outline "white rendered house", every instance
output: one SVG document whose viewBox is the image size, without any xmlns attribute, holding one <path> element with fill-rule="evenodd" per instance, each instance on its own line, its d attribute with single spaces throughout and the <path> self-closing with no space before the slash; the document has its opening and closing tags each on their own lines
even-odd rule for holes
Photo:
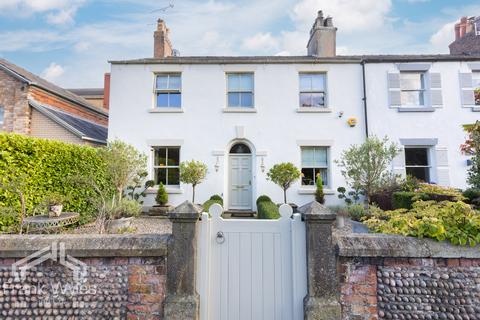
<svg viewBox="0 0 480 320">
<path fill-rule="evenodd" d="M 197 187 L 196 202 L 202 203 L 215 193 L 224 197 L 224 206 L 230 210 L 256 210 L 255 199 L 264 193 L 277 202 L 282 202 L 282 190 L 267 179 L 267 172 L 275 163 L 292 162 L 302 170 L 303 177 L 288 191 L 288 201 L 301 205 L 314 200 L 315 178 L 320 173 L 324 182 L 327 205 L 341 203 L 335 189 L 346 184 L 335 161 L 349 145 L 362 143 L 368 135 L 386 136 L 404 148 L 392 165 L 398 174 L 413 174 L 429 182 L 464 188 L 466 183 L 467 158 L 460 154 L 459 147 L 466 137 L 461 125 L 479 120 L 473 88 L 480 85 L 479 69 L 480 57 L 439 55 L 435 56 L 335 56 L 335 31 L 331 19 L 319 15 L 312 29 L 308 47 L 309 55 L 296 57 L 192 57 L 168 56 L 172 51 L 170 42 L 155 43 L 156 58 L 112 62 L 109 139 L 121 139 L 149 155 L 149 178 L 166 185 L 171 204 L 176 205 L 191 198 L 191 187 L 179 183 L 178 166 L 181 161 L 193 159 L 207 163 L 209 172 L 205 181 Z M 146 206 L 154 204 L 154 187 L 145 202 Z M 161 20 L 158 32 L 168 32 Z"/>
</svg>

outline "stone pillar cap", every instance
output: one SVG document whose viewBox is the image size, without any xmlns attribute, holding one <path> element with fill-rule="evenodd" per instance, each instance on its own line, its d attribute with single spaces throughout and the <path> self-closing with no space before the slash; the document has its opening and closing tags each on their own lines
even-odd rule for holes
<svg viewBox="0 0 480 320">
<path fill-rule="evenodd" d="M 173 220 L 198 220 L 202 211 L 202 209 L 198 206 L 188 201 L 184 201 L 183 203 L 178 206 L 169 214 L 169 218 Z"/>
<path fill-rule="evenodd" d="M 304 220 L 319 220 L 330 221 L 336 219 L 336 214 L 329 209 L 325 206 L 321 204 L 316 201 L 313 201 L 303 206 L 298 208 L 298 212 L 302 214 Z"/>
</svg>

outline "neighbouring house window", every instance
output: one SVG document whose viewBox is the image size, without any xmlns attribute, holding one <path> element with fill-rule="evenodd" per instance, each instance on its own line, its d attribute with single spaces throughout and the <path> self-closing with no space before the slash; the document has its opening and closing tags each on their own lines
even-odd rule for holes
<svg viewBox="0 0 480 320">
<path fill-rule="evenodd" d="M 156 77 L 155 94 L 156 92 L 156 107 L 162 108 L 166 107 L 173 108 L 181 108 L 181 74 L 157 74 Z"/>
<path fill-rule="evenodd" d="M 180 153 L 180 147 L 154 147 L 154 181 L 157 186 L 160 182 L 167 186 L 179 186 L 179 175 Z"/>
<path fill-rule="evenodd" d="M 400 75 L 401 97 L 401 104 L 405 106 L 425 106 L 425 74 L 422 72 L 401 72 Z"/>
<path fill-rule="evenodd" d="M 302 169 L 301 168 L 302 175 L 302 185 L 310 185 L 315 186 L 317 177 L 320 174 L 322 178 L 324 187 L 329 185 L 328 176 L 328 147 L 301 147 Z"/>
<path fill-rule="evenodd" d="M 406 174 L 415 177 L 420 180 L 429 183 L 430 181 L 430 167 L 429 150 L 428 148 L 410 147 L 405 147 L 405 154 Z"/>
<path fill-rule="evenodd" d="M 253 73 L 228 73 L 227 76 L 228 103 L 228 107 L 243 107 L 252 108 L 254 105 L 254 82 Z"/>
<path fill-rule="evenodd" d="M 480 105 L 480 72 L 473 72 L 472 74 L 473 86 L 475 97 L 475 105 Z"/>
<path fill-rule="evenodd" d="M 0 106 L 0 129 L 1 131 L 4 121 L 4 107 Z"/>
<path fill-rule="evenodd" d="M 325 107 L 326 87 L 326 74 L 322 73 L 301 73 L 299 76 L 300 88 L 300 92 L 299 96 L 300 100 L 300 107 Z"/>
</svg>

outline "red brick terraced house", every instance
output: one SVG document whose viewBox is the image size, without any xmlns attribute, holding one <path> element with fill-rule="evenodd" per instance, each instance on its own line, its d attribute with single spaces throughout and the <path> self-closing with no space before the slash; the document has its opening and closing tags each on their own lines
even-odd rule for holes
<svg viewBox="0 0 480 320">
<path fill-rule="evenodd" d="M 22 68 L 3 59 L 0 59 L 0 131 L 11 132 L 42 138 L 53 139 L 71 143 L 98 146 L 107 144 L 108 124 L 108 112 L 93 105 L 83 98 L 65 89 L 59 87 L 38 76 L 33 74 Z"/>
</svg>

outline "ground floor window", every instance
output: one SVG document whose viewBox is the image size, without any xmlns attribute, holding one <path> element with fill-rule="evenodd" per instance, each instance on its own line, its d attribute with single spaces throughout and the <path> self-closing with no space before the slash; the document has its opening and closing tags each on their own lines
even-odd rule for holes
<svg viewBox="0 0 480 320">
<path fill-rule="evenodd" d="M 154 180 L 156 185 L 161 183 L 167 186 L 179 186 L 180 183 L 179 178 L 180 150 L 180 147 L 154 147 Z"/>
<path fill-rule="evenodd" d="M 302 169 L 301 168 L 302 175 L 302 185 L 307 185 L 315 186 L 317 177 L 319 174 L 322 178 L 324 187 L 329 185 L 328 173 L 329 169 L 328 152 L 329 147 L 301 147 Z"/>
<path fill-rule="evenodd" d="M 414 177 L 420 180 L 425 182 L 430 183 L 430 171 L 431 167 L 429 153 L 429 148 L 413 147 L 405 147 L 405 154 L 406 174 Z"/>
</svg>

